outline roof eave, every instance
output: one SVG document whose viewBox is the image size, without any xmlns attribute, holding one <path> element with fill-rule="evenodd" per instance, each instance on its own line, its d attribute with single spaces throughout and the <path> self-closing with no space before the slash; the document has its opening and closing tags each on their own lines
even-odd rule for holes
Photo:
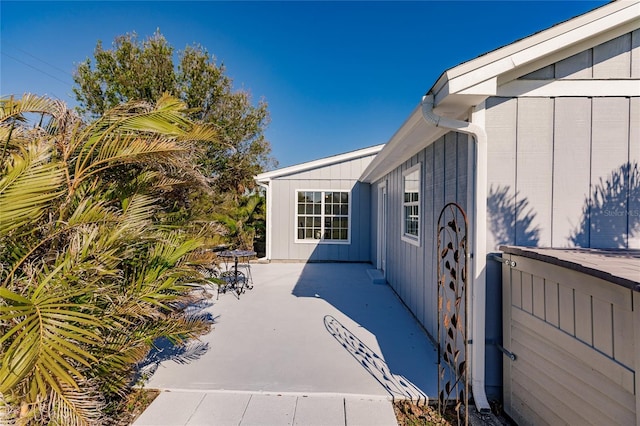
<svg viewBox="0 0 640 426">
<path fill-rule="evenodd" d="M 264 173 L 255 176 L 254 181 L 261 183 L 266 183 L 276 178 L 328 166 L 342 162 L 377 154 L 383 149 L 384 144 L 381 144 L 333 156 L 298 164 Z"/>
<path fill-rule="evenodd" d="M 442 129 L 431 126 L 422 118 L 421 105 L 418 105 L 413 111 L 408 118 L 364 171 L 359 179 L 361 182 L 372 183 L 380 179 L 403 163 L 407 158 L 412 156 L 447 132 Z"/>
</svg>

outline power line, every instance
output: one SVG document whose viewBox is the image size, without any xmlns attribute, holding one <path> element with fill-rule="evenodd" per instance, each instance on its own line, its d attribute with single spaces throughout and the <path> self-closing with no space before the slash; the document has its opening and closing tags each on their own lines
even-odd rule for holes
<svg viewBox="0 0 640 426">
<path fill-rule="evenodd" d="M 15 57 L 8 54 L 4 51 L 0 52 L 5 56 L 18 62 L 32 69 L 48 76 L 72 88 L 72 84 L 57 77 L 41 69 L 34 66 Z"/>
<path fill-rule="evenodd" d="M 14 46 L 9 46 L 11 47 L 11 49 L 19 51 L 24 54 L 42 63 L 47 65 L 52 68 L 59 71 L 64 74 L 68 76 L 70 74 L 68 70 L 64 70 L 59 67 L 44 60 L 18 47 Z M 6 47 L 6 42 L 5 45 Z"/>
</svg>

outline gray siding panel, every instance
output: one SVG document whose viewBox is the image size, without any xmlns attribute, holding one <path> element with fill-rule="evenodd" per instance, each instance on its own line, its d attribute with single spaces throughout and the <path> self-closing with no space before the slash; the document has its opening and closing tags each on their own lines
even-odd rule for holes
<svg viewBox="0 0 640 426">
<path fill-rule="evenodd" d="M 458 155 L 457 146 L 457 134 L 452 132 L 445 135 L 444 152 L 445 165 L 444 170 L 445 174 L 444 179 L 444 203 L 455 202 L 458 200 L 457 191 L 457 153 Z"/>
<path fill-rule="evenodd" d="M 593 78 L 599 79 L 630 78 L 631 62 L 631 33 L 629 33 L 602 44 L 593 48 Z"/>
<path fill-rule="evenodd" d="M 552 167 L 553 135 L 553 100 L 544 98 L 528 98 L 519 100 L 517 130 L 518 135 L 516 168 L 517 172 L 516 217 L 525 215 L 531 207 L 535 206 L 536 214 L 531 216 L 531 224 L 516 222 L 515 244 L 523 246 L 539 245 L 548 247 L 551 243 L 551 191 Z M 528 231 L 531 228 L 540 230 L 537 242 Z"/>
<path fill-rule="evenodd" d="M 624 181 L 618 181 L 615 176 L 617 171 L 628 162 L 629 144 L 629 98 L 593 98 L 592 165 L 592 185 L 590 246 L 601 248 L 618 248 L 626 247 L 625 236 L 628 217 L 623 213 L 627 211 L 627 202 L 626 197 L 616 200 L 616 192 L 622 188 L 615 188 Z"/>
<path fill-rule="evenodd" d="M 593 76 L 591 66 L 593 62 L 593 58 L 592 56 L 593 52 L 591 49 L 574 55 L 555 64 L 555 78 L 562 79 L 591 79 Z"/>
<path fill-rule="evenodd" d="M 436 245 L 435 232 L 437 219 L 436 214 L 434 169 L 435 155 L 435 145 L 430 145 L 425 151 L 424 197 L 425 201 L 424 220 L 424 229 L 432 232 L 425 232 L 424 247 L 425 245 L 425 255 L 423 269 L 425 278 L 423 284 L 425 288 L 424 295 L 425 310 L 422 317 L 422 322 L 425 327 L 429 326 L 428 330 L 432 335 L 436 336 L 436 328 L 432 325 L 436 324 L 437 318 L 437 301 L 436 254 Z"/>
<path fill-rule="evenodd" d="M 457 186 L 456 190 L 457 194 L 456 202 L 466 211 L 468 215 L 470 214 L 469 210 L 470 206 L 467 205 L 468 193 L 467 194 L 469 173 L 468 169 L 469 155 L 469 137 L 465 134 L 461 134 L 457 134 L 458 139 L 457 146 Z"/>
<path fill-rule="evenodd" d="M 371 244 L 371 235 L 369 231 L 370 223 L 370 213 L 374 210 L 371 197 L 371 185 L 359 183 L 354 186 L 354 193 L 352 205 L 352 230 L 351 241 L 358 241 L 358 244 L 351 244 L 341 246 L 348 259 L 358 259 L 375 260 L 375 257 L 369 257 L 368 249 Z"/>
<path fill-rule="evenodd" d="M 552 79 L 554 75 L 554 68 L 553 64 L 542 68 L 541 68 L 522 77 L 522 79 L 543 80 L 548 79 Z"/>
<path fill-rule="evenodd" d="M 640 29 L 631 32 L 631 42 L 632 46 L 631 57 L 631 77 L 636 79 L 640 79 Z"/>
<path fill-rule="evenodd" d="M 495 251 L 502 244 L 515 244 L 515 227 L 516 159 L 516 143 L 517 139 L 516 124 L 518 109 L 517 99 L 489 98 L 486 102 L 486 129 L 488 140 L 488 161 L 487 165 L 488 181 L 488 216 L 487 251 Z"/>
<path fill-rule="evenodd" d="M 554 129 L 554 155 L 557 159 L 553 166 L 553 225 L 551 245 L 555 247 L 565 247 L 575 245 L 587 248 L 589 243 L 588 234 L 580 237 L 572 245 L 570 239 L 576 225 L 576 212 L 581 212 L 589 196 L 590 188 L 590 167 L 576 167 L 576 165 L 589 165 L 591 161 L 591 100 L 587 98 L 557 98 L 555 102 Z M 572 159 L 570 164 L 566 159 Z"/>
<path fill-rule="evenodd" d="M 378 193 L 378 185 L 374 184 L 370 186 L 370 209 L 371 213 L 370 220 L 370 235 L 369 256 L 374 266 L 376 266 L 377 259 L 378 239 L 378 222 L 379 224 L 378 207 L 379 200 Z"/>
<path fill-rule="evenodd" d="M 272 218 L 273 228 L 276 232 L 272 232 L 272 257 L 280 259 L 286 259 L 290 257 L 288 241 L 293 238 L 292 232 L 293 226 L 290 218 L 295 210 L 293 203 L 294 202 L 289 195 L 290 193 L 290 181 L 274 181 L 272 184 L 272 199 L 279 201 L 272 206 L 273 212 Z"/>
<path fill-rule="evenodd" d="M 331 178 L 331 172 L 332 168 L 330 167 L 324 167 L 319 169 L 319 179 L 326 180 L 330 180 Z"/>
<path fill-rule="evenodd" d="M 640 249 L 640 98 L 630 98 L 630 130 L 629 153 L 630 171 L 635 177 L 635 186 L 630 193 L 629 202 L 628 226 L 629 230 L 629 248 Z"/>
<path fill-rule="evenodd" d="M 440 211 L 444 206 L 446 202 L 446 186 L 445 169 L 446 165 L 445 160 L 445 138 L 443 137 L 434 143 L 434 205 L 435 213 L 434 217 L 436 221 Z"/>
<path fill-rule="evenodd" d="M 413 308 L 412 310 L 415 314 L 417 318 L 423 317 L 426 307 L 423 302 L 424 298 L 424 281 L 425 283 L 424 269 L 418 266 L 422 264 L 425 258 L 424 258 L 426 239 L 429 231 L 425 228 L 424 213 L 426 205 L 425 194 L 424 189 L 421 189 L 421 198 L 420 203 L 422 234 L 422 242 L 420 247 L 416 247 L 413 253 L 412 265 L 416 265 L 411 268 L 413 272 L 411 279 L 411 300 Z M 424 188 L 425 164 L 425 154 L 423 149 L 417 156 L 415 163 L 420 163 L 421 171 L 421 175 L 420 179 L 422 188 Z"/>
</svg>

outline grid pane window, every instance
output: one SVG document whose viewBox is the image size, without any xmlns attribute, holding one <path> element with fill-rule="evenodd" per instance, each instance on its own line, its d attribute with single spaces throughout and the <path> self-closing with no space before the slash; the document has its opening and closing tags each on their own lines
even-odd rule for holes
<svg viewBox="0 0 640 426">
<path fill-rule="evenodd" d="M 345 191 L 299 191 L 297 194 L 297 240 L 349 241 L 349 192 Z"/>
<path fill-rule="evenodd" d="M 405 173 L 403 177 L 404 192 L 403 203 L 403 234 L 410 237 L 419 237 L 420 219 L 419 211 L 420 177 L 420 170 L 419 167 Z"/>
<path fill-rule="evenodd" d="M 298 212 L 297 219 L 298 227 L 297 229 L 298 239 L 320 239 L 322 235 L 322 229 L 321 224 L 322 218 L 320 214 L 321 210 L 322 196 L 321 192 L 305 191 L 307 192 L 298 192 L 297 196 L 298 206 Z"/>
</svg>

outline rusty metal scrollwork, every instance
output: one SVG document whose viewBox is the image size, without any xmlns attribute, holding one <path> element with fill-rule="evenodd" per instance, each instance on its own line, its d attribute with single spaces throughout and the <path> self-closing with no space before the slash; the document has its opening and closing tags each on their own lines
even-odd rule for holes
<svg viewBox="0 0 640 426">
<path fill-rule="evenodd" d="M 467 234 L 468 224 L 465 212 L 457 203 L 447 203 L 441 211 L 438 220 L 437 248 L 438 258 L 437 272 L 438 284 L 438 410 L 442 415 L 447 406 L 453 405 L 459 423 L 468 424 L 467 413 L 469 397 L 468 366 L 468 348 L 467 321 L 468 315 L 467 297 L 468 285 L 468 245 Z"/>
</svg>

